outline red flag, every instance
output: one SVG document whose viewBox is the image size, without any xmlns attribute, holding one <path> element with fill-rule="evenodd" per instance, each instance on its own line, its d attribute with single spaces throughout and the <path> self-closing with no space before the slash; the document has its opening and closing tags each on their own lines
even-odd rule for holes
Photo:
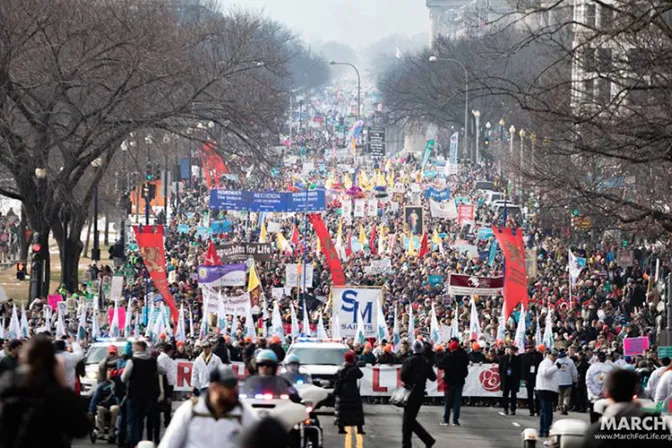
<svg viewBox="0 0 672 448">
<path fill-rule="evenodd" d="M 422 237 L 419 254 L 418 255 L 419 258 L 423 258 L 428 252 L 428 237 L 427 232 L 424 232 Z M 411 238 L 413 237 L 412 235 Z"/>
<path fill-rule="evenodd" d="M 308 214 L 308 218 L 313 226 L 317 235 L 320 239 L 322 251 L 326 258 L 328 266 L 329 266 L 334 286 L 341 286 L 345 285 L 345 277 L 340 259 L 327 229 L 320 214 L 315 213 L 313 214 Z"/>
<path fill-rule="evenodd" d="M 222 265 L 221 259 L 219 257 L 216 251 L 216 249 L 212 241 L 210 239 L 204 263 L 205 266 L 209 266 Z"/>
<path fill-rule="evenodd" d="M 527 309 L 529 299 L 527 289 L 526 263 L 525 262 L 524 247 L 521 229 L 501 228 L 501 229 L 493 225 L 492 229 L 502 251 L 504 255 L 505 262 L 504 277 L 504 319 L 507 320 L 517 305 L 521 302 Z"/>
<path fill-rule="evenodd" d="M 373 255 L 377 255 L 376 240 L 377 236 L 376 231 L 376 226 L 374 225 L 372 229 L 370 237 L 369 242 L 370 253 Z"/>
<path fill-rule="evenodd" d="M 349 258 L 351 257 L 353 253 L 351 243 L 351 232 L 348 232 L 346 245 L 345 249 L 346 257 Z"/>
<path fill-rule="evenodd" d="M 134 231 L 136 236 L 136 240 L 140 254 L 151 278 L 166 304 L 170 309 L 175 325 L 178 323 L 179 315 L 175 302 L 170 290 L 166 276 L 166 267 L 164 237 L 164 228 L 161 224 L 157 226 L 134 226 Z"/>
<path fill-rule="evenodd" d="M 293 245 L 295 249 L 295 251 L 298 246 L 300 241 L 299 238 L 299 233 L 297 228 L 295 224 L 293 230 L 290 240 Z"/>
</svg>

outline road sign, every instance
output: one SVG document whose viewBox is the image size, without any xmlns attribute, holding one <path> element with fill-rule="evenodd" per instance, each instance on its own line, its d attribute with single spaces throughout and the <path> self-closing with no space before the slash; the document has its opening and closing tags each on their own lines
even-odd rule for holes
<svg viewBox="0 0 672 448">
<path fill-rule="evenodd" d="M 381 159 L 385 157 L 385 130 L 382 128 L 371 128 L 371 126 L 368 130 L 368 151 L 371 157 L 375 159 Z"/>
</svg>

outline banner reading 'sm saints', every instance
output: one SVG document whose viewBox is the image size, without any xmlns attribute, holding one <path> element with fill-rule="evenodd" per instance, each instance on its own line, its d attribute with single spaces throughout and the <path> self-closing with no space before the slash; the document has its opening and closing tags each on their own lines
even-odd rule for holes
<svg viewBox="0 0 672 448">
<path fill-rule="evenodd" d="M 505 260 L 504 279 L 504 317 L 506 321 L 512 312 L 519 303 L 522 303 L 526 309 L 528 304 L 527 278 L 524 247 L 521 229 L 501 228 L 493 226 L 492 230 L 504 255 Z"/>
<path fill-rule="evenodd" d="M 166 266 L 164 242 L 164 228 L 161 224 L 156 226 L 133 226 L 137 243 L 141 256 L 151 278 L 166 304 L 170 309 L 173 320 L 177 324 L 179 317 L 179 313 L 169 287 L 166 274 Z"/>
</svg>

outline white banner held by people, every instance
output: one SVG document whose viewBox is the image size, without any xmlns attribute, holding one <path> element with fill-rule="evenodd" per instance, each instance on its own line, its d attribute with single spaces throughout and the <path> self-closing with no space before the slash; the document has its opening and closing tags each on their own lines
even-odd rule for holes
<svg viewBox="0 0 672 448">
<path fill-rule="evenodd" d="M 382 289 L 374 288 L 332 288 L 333 314 L 339 315 L 340 329 L 340 333 L 342 337 L 354 337 L 357 329 L 357 321 L 362 318 L 364 337 L 376 337 L 377 319 L 375 307 L 376 300 L 383 304 L 383 298 Z"/>
<path fill-rule="evenodd" d="M 430 199 L 430 213 L 432 218 L 445 219 L 455 220 L 458 216 L 457 207 L 456 207 L 454 199 L 438 202 Z"/>
<path fill-rule="evenodd" d="M 365 217 L 366 200 L 364 199 L 358 199 L 354 201 L 354 217 Z"/>
<path fill-rule="evenodd" d="M 285 269 L 286 271 L 286 281 L 285 286 L 292 287 L 302 287 L 304 282 L 303 280 L 304 270 L 306 278 L 305 283 L 308 287 L 312 287 L 313 282 L 314 268 L 312 264 L 302 265 L 300 272 L 298 264 L 287 264 Z"/>
<path fill-rule="evenodd" d="M 377 216 L 378 208 L 378 200 L 376 199 L 369 199 L 369 200 L 367 204 L 367 208 L 368 216 L 371 217 L 375 217 Z"/>
</svg>

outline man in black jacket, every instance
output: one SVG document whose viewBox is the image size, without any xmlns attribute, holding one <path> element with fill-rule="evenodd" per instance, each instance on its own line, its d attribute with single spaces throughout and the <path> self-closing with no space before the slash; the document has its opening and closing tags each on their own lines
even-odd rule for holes
<svg viewBox="0 0 672 448">
<path fill-rule="evenodd" d="M 445 407 L 443 420 L 439 425 L 444 426 L 449 424 L 451 408 L 453 412 L 453 426 L 460 426 L 459 420 L 462 397 L 462 393 L 466 378 L 468 374 L 469 359 L 465 350 L 461 348 L 457 340 L 451 340 L 448 348 L 448 352 L 442 359 L 438 366 L 443 372 L 443 376 L 445 388 Z"/>
<path fill-rule="evenodd" d="M 219 336 L 213 349 L 212 352 L 216 355 L 221 359 L 223 364 L 230 364 L 229 355 L 229 351 L 224 336 Z"/>
<path fill-rule="evenodd" d="M 406 359 L 401 369 L 401 379 L 405 387 L 411 391 L 407 404 L 404 410 L 402 428 L 402 448 L 412 448 L 411 437 L 414 432 L 420 438 L 427 448 L 431 448 L 435 444 L 435 440 L 416 419 L 420 409 L 425 394 L 426 380 L 436 381 L 436 375 L 431 364 L 423 354 L 424 346 L 421 341 L 417 340 L 412 344 L 413 355 Z"/>
<path fill-rule="evenodd" d="M 540 404 L 535 395 L 536 377 L 539 365 L 543 359 L 543 354 L 536 350 L 534 345 L 531 343 L 526 344 L 526 353 L 521 356 L 522 360 L 522 377 L 526 387 L 529 412 L 529 416 L 534 416 L 536 411 L 538 415 L 540 411 Z"/>
<path fill-rule="evenodd" d="M 505 355 L 500 359 L 499 370 L 501 381 L 501 386 L 503 393 L 503 405 L 505 414 L 509 415 L 509 404 L 511 409 L 511 414 L 515 415 L 517 400 L 517 396 L 521 379 L 521 370 L 522 366 L 520 358 L 517 354 L 518 349 L 515 345 L 506 349 Z"/>
</svg>

